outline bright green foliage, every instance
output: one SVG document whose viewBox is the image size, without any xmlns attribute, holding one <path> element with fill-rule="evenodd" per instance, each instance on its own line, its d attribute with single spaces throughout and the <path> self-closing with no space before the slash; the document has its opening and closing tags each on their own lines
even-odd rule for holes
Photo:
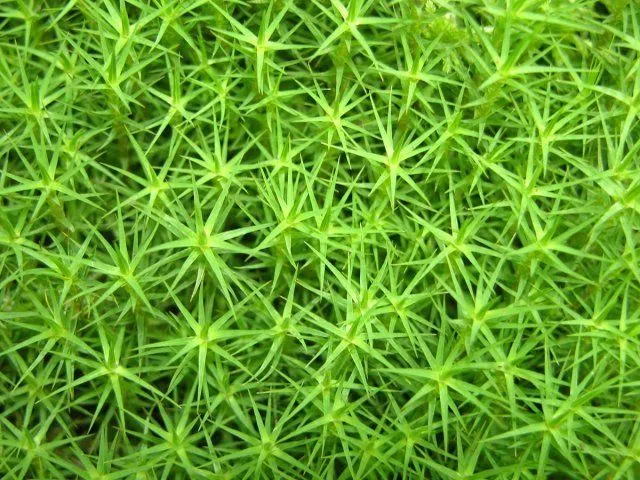
<svg viewBox="0 0 640 480">
<path fill-rule="evenodd" d="M 8 479 L 544 479 L 639 479 L 640 469 L 640 5 L 630 0 L 0 0 L 0 477 Z"/>
</svg>

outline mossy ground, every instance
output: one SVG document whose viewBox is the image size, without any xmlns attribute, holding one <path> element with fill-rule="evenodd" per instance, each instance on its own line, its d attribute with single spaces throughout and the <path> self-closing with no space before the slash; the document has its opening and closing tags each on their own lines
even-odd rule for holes
<svg viewBox="0 0 640 480">
<path fill-rule="evenodd" d="M 244 478 L 383 479 L 640 479 L 640 8 L 636 2 L 576 0 L 305 0 L 5 0 L 0 5 L 0 477 L 10 479 L 240 479 Z"/>
</svg>

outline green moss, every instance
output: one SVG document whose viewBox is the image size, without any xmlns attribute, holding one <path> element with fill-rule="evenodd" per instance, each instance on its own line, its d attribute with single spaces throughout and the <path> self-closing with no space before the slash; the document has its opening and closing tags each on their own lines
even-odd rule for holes
<svg viewBox="0 0 640 480">
<path fill-rule="evenodd" d="M 635 479 L 640 477 L 640 243 L 639 10 L 634 1 L 374 1 L 80 0 L 0 1 L 0 477 L 10 479 L 222 479 L 373 479 L 552 478 Z"/>
</svg>

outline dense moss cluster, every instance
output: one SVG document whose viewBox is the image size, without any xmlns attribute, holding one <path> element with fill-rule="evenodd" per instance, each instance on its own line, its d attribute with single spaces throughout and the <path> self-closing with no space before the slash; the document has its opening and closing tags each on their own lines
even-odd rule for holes
<svg viewBox="0 0 640 480">
<path fill-rule="evenodd" d="M 302 478 L 325 479 L 640 478 L 640 59 L 640 9 L 635 2 L 576 0 L 262 0 L 21 0 L 0 2 L 0 475 L 9 479 L 183 479 Z"/>
</svg>

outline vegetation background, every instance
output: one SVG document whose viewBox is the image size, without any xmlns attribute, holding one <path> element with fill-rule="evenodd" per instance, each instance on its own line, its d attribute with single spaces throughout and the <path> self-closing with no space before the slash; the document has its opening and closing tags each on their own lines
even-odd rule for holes
<svg viewBox="0 0 640 480">
<path fill-rule="evenodd" d="M 640 7 L 636 1 L 549 0 L 1 0 L 0 13 L 0 477 L 8 479 L 231 479 L 254 478 L 295 479 L 636 479 L 640 478 L 640 127 Z"/>
</svg>

